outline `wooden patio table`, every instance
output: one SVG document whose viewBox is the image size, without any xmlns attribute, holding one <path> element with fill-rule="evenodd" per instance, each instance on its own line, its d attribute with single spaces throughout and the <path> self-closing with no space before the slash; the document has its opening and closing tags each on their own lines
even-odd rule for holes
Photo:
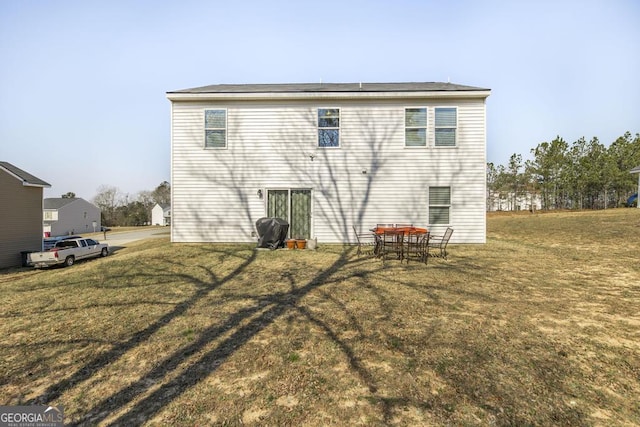
<svg viewBox="0 0 640 427">
<path fill-rule="evenodd" d="M 386 231 L 390 231 L 401 232 L 405 234 L 413 233 L 420 234 L 425 234 L 428 230 L 424 228 L 412 226 L 410 227 L 377 227 L 371 230 L 376 234 L 381 236 Z"/>
</svg>

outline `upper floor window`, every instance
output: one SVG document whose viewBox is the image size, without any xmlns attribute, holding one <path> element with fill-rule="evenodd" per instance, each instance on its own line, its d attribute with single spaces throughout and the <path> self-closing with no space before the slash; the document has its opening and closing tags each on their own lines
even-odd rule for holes
<svg viewBox="0 0 640 427">
<path fill-rule="evenodd" d="M 43 219 L 46 220 L 50 221 L 54 221 L 58 220 L 58 214 L 57 210 L 44 210 L 44 212 Z"/>
<path fill-rule="evenodd" d="M 427 108 L 405 108 L 405 146 L 410 147 L 426 147 L 427 143 Z"/>
<path fill-rule="evenodd" d="M 212 110 L 205 110 L 205 148 L 226 148 L 227 141 L 226 134 L 227 121 L 226 118 L 226 110 L 222 109 L 216 109 Z"/>
<path fill-rule="evenodd" d="M 457 107 L 448 107 L 446 108 L 435 108 L 435 146 L 451 147 L 456 146 L 457 114 Z"/>
<path fill-rule="evenodd" d="M 340 125 L 340 110 L 337 108 L 320 108 L 318 111 L 318 147 L 339 147 L 340 145 L 339 131 Z"/>
<path fill-rule="evenodd" d="M 429 187 L 429 225 L 446 225 L 450 224 L 451 193 L 451 187 Z"/>
</svg>

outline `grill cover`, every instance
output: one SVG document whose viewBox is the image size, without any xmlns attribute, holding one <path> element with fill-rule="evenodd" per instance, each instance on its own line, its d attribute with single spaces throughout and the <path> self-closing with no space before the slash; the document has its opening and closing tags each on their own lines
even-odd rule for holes
<svg viewBox="0 0 640 427">
<path fill-rule="evenodd" d="M 256 220 L 256 229 L 258 233 L 258 248 L 263 248 L 276 249 L 284 247 L 288 232 L 289 227 L 289 223 L 285 220 L 279 218 L 269 217 L 264 217 Z"/>
</svg>

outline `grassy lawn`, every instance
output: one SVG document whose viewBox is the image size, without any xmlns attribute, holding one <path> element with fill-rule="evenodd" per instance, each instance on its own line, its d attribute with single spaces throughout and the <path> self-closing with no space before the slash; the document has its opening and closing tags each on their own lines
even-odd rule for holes
<svg viewBox="0 0 640 427">
<path fill-rule="evenodd" d="M 487 245 L 451 245 L 450 259 L 406 264 L 356 257 L 354 247 L 323 246 L 317 251 L 254 251 L 252 246 L 169 244 L 165 238 L 128 247 L 107 258 L 81 262 L 70 268 L 46 270 L 19 269 L 0 271 L 0 405 L 63 404 L 67 423 L 90 425 L 405 425 L 639 425 L 640 417 L 640 209 L 621 209 L 604 211 L 489 215 Z"/>
</svg>

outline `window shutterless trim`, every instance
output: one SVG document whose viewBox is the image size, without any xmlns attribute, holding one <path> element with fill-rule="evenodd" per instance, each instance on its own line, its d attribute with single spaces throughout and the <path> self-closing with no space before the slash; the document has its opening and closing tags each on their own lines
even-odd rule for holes
<svg viewBox="0 0 640 427">
<path fill-rule="evenodd" d="M 227 108 L 203 108 L 203 118 L 204 138 L 203 149 L 215 149 L 219 150 L 223 149 L 227 149 L 228 145 L 228 112 Z M 219 127 L 211 126 L 207 127 L 207 111 L 224 111 L 224 127 Z M 207 146 L 207 131 L 221 132 L 220 131 L 224 132 L 224 146 Z"/>
<path fill-rule="evenodd" d="M 429 112 L 429 108 L 425 106 L 413 106 L 409 107 L 404 107 L 404 148 L 416 149 L 423 149 L 429 147 L 428 140 L 429 136 L 428 127 L 429 121 L 428 116 Z M 416 126 L 409 126 L 407 123 L 407 110 L 424 110 L 424 125 Z M 424 129 L 424 144 L 420 145 L 407 145 L 407 130 L 419 130 Z"/>
<path fill-rule="evenodd" d="M 338 107 L 318 107 L 316 110 L 317 139 L 316 147 L 323 149 L 334 149 L 341 148 L 340 126 L 341 120 L 341 109 Z M 321 126 L 320 123 L 321 120 L 320 113 L 321 110 L 337 110 L 337 119 L 338 121 L 337 126 Z M 320 145 L 320 139 L 321 131 L 337 131 L 337 145 Z M 326 120 L 326 116 L 324 119 Z"/>
<path fill-rule="evenodd" d="M 428 221 L 429 225 L 437 225 L 442 226 L 451 224 L 452 192 L 452 186 L 429 186 L 428 189 L 428 210 Z M 448 210 L 447 215 L 448 222 L 444 223 L 437 223 L 431 221 L 432 208 L 443 208 Z M 432 189 L 448 189 L 448 203 L 437 203 L 437 200 L 431 200 L 436 197 L 432 197 L 431 193 Z"/>
<path fill-rule="evenodd" d="M 434 113 L 433 130 L 434 128 L 434 147 L 441 148 L 453 148 L 458 146 L 458 127 L 459 129 L 458 120 L 458 106 L 439 106 L 433 107 Z M 442 125 L 438 126 L 438 122 L 437 117 L 438 110 L 442 110 L 444 109 L 455 110 L 455 125 Z M 438 145 L 437 141 L 438 139 L 438 130 L 453 130 L 453 145 Z"/>
</svg>

